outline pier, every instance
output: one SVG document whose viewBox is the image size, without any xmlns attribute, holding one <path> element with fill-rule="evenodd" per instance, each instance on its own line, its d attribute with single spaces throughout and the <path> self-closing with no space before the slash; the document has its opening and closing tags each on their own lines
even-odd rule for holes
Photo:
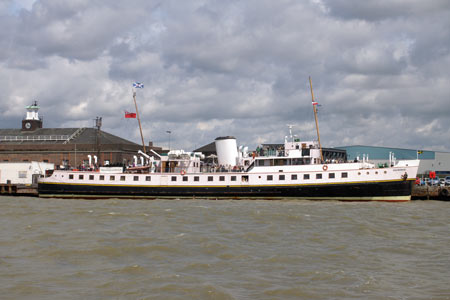
<svg viewBox="0 0 450 300">
<path fill-rule="evenodd" d="M 37 184 L 28 185 L 18 184 L 0 184 L 0 195 L 24 196 L 38 196 L 38 193 Z"/>
<path fill-rule="evenodd" d="M 412 200 L 441 200 L 450 201 L 450 186 L 440 186 L 418 185 L 414 185 L 412 191 L 412 197 L 411 195 Z"/>
</svg>

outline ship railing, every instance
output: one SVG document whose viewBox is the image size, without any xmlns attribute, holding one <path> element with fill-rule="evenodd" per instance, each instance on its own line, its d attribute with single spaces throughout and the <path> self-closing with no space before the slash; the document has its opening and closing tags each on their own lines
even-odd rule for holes
<svg viewBox="0 0 450 300">
<path fill-rule="evenodd" d="M 66 140 L 70 136 L 66 135 L 37 135 L 35 136 L 0 136 L 0 142 L 11 142 L 38 141 L 62 141 Z"/>
<path fill-rule="evenodd" d="M 229 168 L 217 166 L 202 166 L 200 172 L 203 173 L 234 173 L 241 172 L 244 170 L 242 169 L 244 168 L 236 166 L 238 167 Z"/>
</svg>

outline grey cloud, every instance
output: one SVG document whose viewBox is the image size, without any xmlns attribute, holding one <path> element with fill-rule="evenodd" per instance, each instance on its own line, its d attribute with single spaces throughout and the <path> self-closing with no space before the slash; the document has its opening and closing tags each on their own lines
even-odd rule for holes
<svg viewBox="0 0 450 300">
<path fill-rule="evenodd" d="M 450 9 L 450 2 L 443 0 L 432 0 L 428 1 L 414 0 L 367 0 L 363 1 L 355 0 L 323 0 L 332 15 L 338 17 L 354 19 L 362 19 L 370 21 L 378 21 L 392 18 L 405 17 L 413 15 L 427 15 Z"/>
<path fill-rule="evenodd" d="M 450 44 L 450 8 L 446 1 L 302 1 L 149 1 L 113 2 L 104 0 L 84 1 L 63 1 L 37 0 L 29 10 L 9 11 L 12 1 L 6 6 L 0 6 L 0 103 L 5 107 L 0 124 L 4 127 L 17 127 L 24 110 L 23 106 L 35 99 L 39 100 L 48 126 L 90 126 L 95 116 L 103 116 L 105 130 L 141 142 L 135 120 L 123 120 L 123 111 L 134 109 L 131 93 L 131 83 L 136 80 L 145 83 L 145 88 L 138 91 L 138 101 L 146 138 L 167 146 L 167 130 L 172 130 L 172 145 L 188 149 L 208 143 L 220 135 L 235 135 L 240 143 L 255 146 L 261 142 L 281 142 L 286 134 L 286 124 L 293 124 L 302 139 L 315 137 L 308 77 L 312 76 L 315 95 L 321 105 L 319 119 L 324 145 L 362 144 L 400 147 L 450 149 L 450 143 L 440 137 L 448 135 Z"/>
</svg>

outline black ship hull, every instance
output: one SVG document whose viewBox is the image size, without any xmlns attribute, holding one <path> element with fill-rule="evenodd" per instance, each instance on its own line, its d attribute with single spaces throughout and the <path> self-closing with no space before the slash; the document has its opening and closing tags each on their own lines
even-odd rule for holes
<svg viewBox="0 0 450 300">
<path fill-rule="evenodd" d="M 324 184 L 316 185 L 279 185 L 275 186 L 263 185 L 217 186 L 176 186 L 102 185 L 51 183 L 39 183 L 38 191 L 40 197 L 77 198 L 89 198 L 93 199 L 104 198 L 148 198 L 152 199 L 165 198 L 185 199 L 190 198 L 225 199 L 281 199 L 286 198 L 299 199 L 322 200 L 365 201 L 410 201 L 413 181 L 409 180 L 392 180 L 393 181 Z"/>
</svg>

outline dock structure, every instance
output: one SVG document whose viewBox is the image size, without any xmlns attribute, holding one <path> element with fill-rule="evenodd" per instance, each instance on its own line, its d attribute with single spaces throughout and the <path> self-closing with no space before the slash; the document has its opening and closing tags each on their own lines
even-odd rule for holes
<svg viewBox="0 0 450 300">
<path fill-rule="evenodd" d="M 38 193 L 37 184 L 30 185 L 16 184 L 0 184 L 0 195 L 21 196 L 38 196 Z"/>
<path fill-rule="evenodd" d="M 415 200 L 441 200 L 450 201 L 450 186 L 439 186 L 419 185 L 414 185 L 412 191 L 412 199 Z"/>
</svg>

